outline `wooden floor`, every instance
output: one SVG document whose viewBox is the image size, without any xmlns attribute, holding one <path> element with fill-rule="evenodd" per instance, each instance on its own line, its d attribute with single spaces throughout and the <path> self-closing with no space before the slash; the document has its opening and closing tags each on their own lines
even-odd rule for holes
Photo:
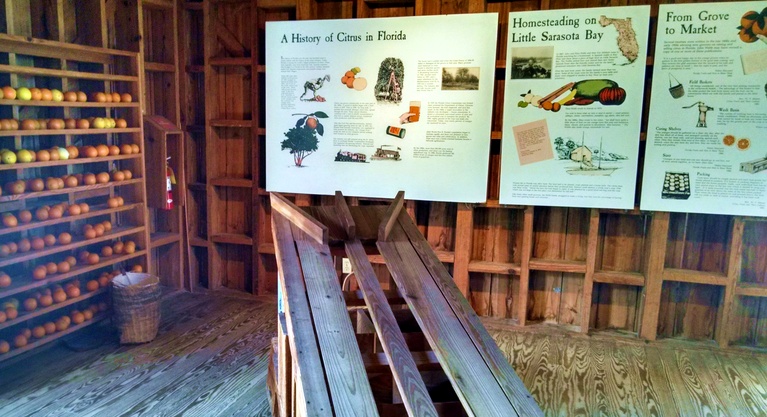
<svg viewBox="0 0 767 417">
<path fill-rule="evenodd" d="M 148 344 L 122 347 L 115 342 L 87 352 L 76 353 L 62 346 L 52 348 L 0 369 L 0 417 L 26 416 L 270 416 L 265 383 L 268 353 L 275 327 L 276 303 L 270 298 L 231 297 L 227 295 L 176 293 L 164 299 L 162 328 L 156 340 Z M 548 416 L 767 416 L 767 354 L 720 350 L 669 343 L 650 343 L 603 337 L 585 337 L 534 327 L 514 332 L 488 322 L 490 332 L 512 361 L 514 368 Z"/>
</svg>

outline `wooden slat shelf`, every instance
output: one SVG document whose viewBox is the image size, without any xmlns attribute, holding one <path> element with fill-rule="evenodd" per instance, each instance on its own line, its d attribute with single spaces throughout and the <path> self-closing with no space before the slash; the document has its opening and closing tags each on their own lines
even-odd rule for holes
<svg viewBox="0 0 767 417">
<path fill-rule="evenodd" d="M 200 2 L 185 1 L 182 6 L 187 10 L 202 10 L 203 8 L 203 4 L 204 3 Z"/>
<path fill-rule="evenodd" d="M 61 166 L 95 163 L 117 161 L 122 160 L 137 159 L 141 159 L 141 154 L 131 154 L 129 155 L 121 155 L 92 158 L 79 158 L 63 160 L 25 163 L 18 163 L 10 165 L 4 164 L 0 165 L 0 171 L 33 168 Z"/>
<path fill-rule="evenodd" d="M 378 353 L 364 353 L 362 356 L 366 371 L 374 373 L 388 371 L 390 365 L 385 353 L 382 352 Z M 433 351 L 415 351 L 410 352 L 416 365 L 419 370 L 440 370 L 441 367 L 437 358 Z"/>
<path fill-rule="evenodd" d="M 258 252 L 261 254 L 265 254 L 274 255 L 275 253 L 274 245 L 271 243 L 263 243 L 258 245 Z"/>
<path fill-rule="evenodd" d="M 760 297 L 767 297 L 767 285 L 761 284 L 738 283 L 735 288 L 735 294 L 739 296 Z"/>
<path fill-rule="evenodd" d="M 210 119 L 210 125 L 214 127 L 224 127 L 245 128 L 250 128 L 254 125 L 252 120 L 221 119 Z"/>
<path fill-rule="evenodd" d="M 202 238 L 198 237 L 193 237 L 189 239 L 190 246 L 191 245 L 197 247 L 205 247 L 205 248 L 209 247 L 209 242 L 206 240 Z"/>
<path fill-rule="evenodd" d="M 343 295 L 347 306 L 365 306 L 366 304 L 362 290 L 357 290 L 355 291 L 343 291 Z M 389 305 L 401 305 L 406 304 L 405 300 L 397 289 L 393 290 L 386 290 L 382 291 Z"/>
<path fill-rule="evenodd" d="M 43 315 L 60 308 L 65 307 L 107 292 L 108 288 L 104 287 L 105 288 L 100 288 L 92 292 L 83 293 L 79 296 L 74 298 L 69 298 L 63 302 L 59 303 L 55 303 L 47 307 L 42 308 L 38 308 L 30 312 L 25 312 L 19 311 L 19 314 L 17 318 L 13 320 L 9 320 L 0 324 L 0 330 L 7 328 L 26 321 Z"/>
<path fill-rule="evenodd" d="M 509 209 L 524 210 L 527 206 L 516 205 L 500 204 L 499 200 L 493 199 L 488 199 L 485 203 L 481 203 L 477 205 L 478 207 L 491 208 L 504 208 Z"/>
<path fill-rule="evenodd" d="M 243 234 L 227 233 L 218 233 L 220 234 L 215 234 L 210 237 L 210 241 L 216 243 L 230 244 L 239 245 L 253 245 L 253 239 L 249 236 Z"/>
<path fill-rule="evenodd" d="M 141 129 L 136 127 L 131 127 L 127 128 L 97 129 L 72 129 L 50 130 L 26 130 L 4 131 L 0 131 L 0 137 L 31 136 L 65 135 L 90 135 L 116 133 L 137 133 L 141 132 Z"/>
<path fill-rule="evenodd" d="M 7 360 L 43 345 L 47 344 L 90 325 L 97 323 L 109 317 L 108 313 L 96 315 L 93 319 L 84 322 L 78 325 L 71 326 L 65 330 L 60 332 L 57 332 L 53 334 L 37 340 L 21 348 L 12 349 L 7 353 L 0 355 L 0 362 Z"/>
<path fill-rule="evenodd" d="M 723 286 L 727 286 L 727 276 L 721 273 L 707 272 L 689 270 L 672 268 L 666 268 L 663 272 L 663 280 L 679 282 L 685 282 L 697 284 L 702 284 Z"/>
<path fill-rule="evenodd" d="M 434 251 L 440 261 L 444 263 L 454 263 L 455 261 L 455 253 L 451 251 Z"/>
<path fill-rule="evenodd" d="M 21 66 L 0 64 L 0 72 L 20 74 L 34 76 L 42 76 L 56 78 L 83 79 L 94 80 L 112 81 L 133 82 L 138 82 L 139 78 L 135 76 L 117 75 L 98 73 L 93 73 L 77 71 L 59 70 Z"/>
<path fill-rule="evenodd" d="M 200 73 L 204 73 L 204 66 L 202 65 L 187 65 L 185 68 L 186 72 L 195 74 Z"/>
<path fill-rule="evenodd" d="M 260 127 L 256 129 L 256 133 L 261 136 L 265 136 L 266 134 L 266 129 Z"/>
<path fill-rule="evenodd" d="M 491 134 L 491 140 L 501 140 L 502 138 L 502 132 L 500 131 L 492 131 Z"/>
<path fill-rule="evenodd" d="M 643 274 L 634 272 L 606 271 L 596 271 L 593 277 L 594 282 L 622 285 L 639 286 L 645 286 L 645 278 Z"/>
<path fill-rule="evenodd" d="M 19 232 L 63 223 L 67 223 L 88 218 L 131 210 L 143 206 L 139 203 L 134 203 L 115 208 L 110 208 L 105 205 L 91 206 L 89 212 L 75 216 L 65 216 L 61 218 L 43 221 L 34 221 L 17 227 L 0 229 L 0 236 L 7 234 Z M 29 210 L 33 212 L 35 210 Z"/>
<path fill-rule="evenodd" d="M 80 59 L 71 59 L 75 61 L 110 63 L 114 56 L 119 56 L 133 58 L 137 57 L 138 53 L 127 51 L 68 43 L 8 34 L 0 33 L 0 51 L 20 54 L 59 59 L 65 56 L 71 56 L 80 57 Z"/>
<path fill-rule="evenodd" d="M 16 201 L 25 199 L 36 198 L 58 195 L 68 194 L 72 192 L 76 192 L 101 189 L 138 184 L 142 183 L 144 179 L 138 178 L 116 182 L 111 182 L 100 184 L 81 186 L 56 190 L 51 190 L 35 192 L 31 192 L 15 195 L 6 195 L 0 196 L 0 202 Z"/>
<path fill-rule="evenodd" d="M 141 3 L 144 8 L 157 9 L 172 10 L 174 5 L 172 0 L 142 0 Z"/>
<path fill-rule="evenodd" d="M 265 65 L 256 65 L 257 72 L 261 74 L 264 74 L 266 71 Z"/>
<path fill-rule="evenodd" d="M 4 258 L 0 258 L 0 267 L 5 267 L 14 264 L 31 260 L 58 253 L 64 252 L 82 247 L 133 234 L 143 231 L 145 227 L 142 226 L 138 227 L 121 227 L 113 228 L 111 232 L 96 238 L 87 240 L 82 238 L 73 239 L 71 244 L 61 245 L 57 244 L 37 251 L 31 250 L 25 253 L 17 253 Z"/>
<path fill-rule="evenodd" d="M 219 66 L 233 66 L 250 67 L 252 61 L 250 57 L 225 57 L 221 58 L 212 58 L 209 60 L 209 64 L 214 67 Z"/>
<path fill-rule="evenodd" d="M 173 73 L 176 71 L 176 67 L 174 65 L 170 64 L 154 62 L 144 62 L 144 68 L 146 71 L 153 72 Z"/>
<path fill-rule="evenodd" d="M 186 131 L 195 132 L 204 132 L 205 130 L 205 126 L 203 125 L 187 125 L 185 129 Z"/>
<path fill-rule="evenodd" d="M 150 234 L 150 248 L 154 248 L 164 246 L 170 244 L 179 242 L 181 239 L 180 233 L 162 232 L 155 232 Z"/>
<path fill-rule="evenodd" d="M 641 211 L 637 205 L 632 209 L 598 209 L 600 213 L 606 213 L 637 216 L 643 216 L 650 215 L 653 213 L 645 211 Z"/>
<path fill-rule="evenodd" d="M 214 178 L 209 181 L 210 184 L 214 186 L 228 187 L 247 188 L 253 188 L 253 181 L 249 179 L 243 178 Z"/>
<path fill-rule="evenodd" d="M 61 274 L 56 274 L 41 280 L 35 280 L 32 282 L 27 282 L 22 285 L 14 283 L 10 286 L 3 289 L 0 293 L 0 297 L 5 298 L 17 294 L 63 281 L 73 277 L 121 262 L 146 255 L 147 249 L 137 250 L 132 254 L 124 254 L 120 256 L 105 257 L 101 257 L 101 261 L 95 265 L 79 264 L 72 268 L 69 273 Z M 24 277 L 12 277 L 12 282 L 28 281 L 32 278 L 24 275 Z"/>
<path fill-rule="evenodd" d="M 188 183 L 187 186 L 188 189 L 194 191 L 200 191 L 205 192 L 206 190 L 206 184 L 202 183 L 195 182 L 191 183 Z"/>
<path fill-rule="evenodd" d="M 485 273 L 507 275 L 519 275 L 521 271 L 521 265 L 512 263 L 508 263 L 487 261 L 481 261 L 475 260 L 469 262 L 468 269 L 471 272 Z"/>
<path fill-rule="evenodd" d="M 296 7 L 296 0 L 258 0 L 257 3 L 258 8 L 263 9 L 272 10 L 287 9 L 291 9 Z"/>
<path fill-rule="evenodd" d="M 0 105 L 29 106 L 58 107 L 85 108 L 135 108 L 140 107 L 140 103 L 136 101 L 126 102 L 107 102 L 103 103 L 93 102 L 79 102 L 57 101 L 39 101 L 27 100 L 29 101 L 14 99 L 15 100 L 1 99 L 0 101 Z"/>
<path fill-rule="evenodd" d="M 578 273 L 586 273 L 586 265 L 584 261 L 574 261 L 557 259 L 553 259 L 531 258 L 529 264 L 530 269 L 534 270 L 555 272 Z"/>
</svg>

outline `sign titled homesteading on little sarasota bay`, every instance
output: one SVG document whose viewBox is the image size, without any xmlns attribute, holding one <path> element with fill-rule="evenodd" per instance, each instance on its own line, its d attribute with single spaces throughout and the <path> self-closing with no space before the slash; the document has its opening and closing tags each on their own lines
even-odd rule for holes
<svg viewBox="0 0 767 417">
<path fill-rule="evenodd" d="M 508 204 L 629 209 L 634 207 L 637 166 L 640 134 L 650 6 L 621 7 L 515 12 L 509 13 L 501 168 L 500 203 Z"/>
</svg>

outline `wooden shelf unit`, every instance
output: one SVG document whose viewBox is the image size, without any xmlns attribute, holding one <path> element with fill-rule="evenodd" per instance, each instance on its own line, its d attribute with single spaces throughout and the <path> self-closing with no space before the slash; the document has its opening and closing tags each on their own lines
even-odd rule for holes
<svg viewBox="0 0 767 417">
<path fill-rule="evenodd" d="M 207 0 L 196 3 L 185 2 L 180 19 L 181 36 L 182 88 L 186 101 L 182 107 L 182 123 L 189 138 L 186 149 L 188 157 L 188 198 L 191 281 L 213 289 L 224 287 L 251 292 L 257 292 L 258 249 L 252 242 L 260 226 L 255 220 L 255 208 L 258 201 L 258 169 L 259 159 L 254 120 L 258 115 L 254 54 L 257 43 L 257 33 L 252 23 L 257 3 L 248 1 L 216 2 Z"/>
<path fill-rule="evenodd" d="M 185 226 L 186 200 L 185 172 L 187 164 L 185 154 L 185 138 L 181 126 L 179 47 L 178 2 L 171 0 L 140 0 L 135 4 L 141 41 L 133 46 L 142 56 L 146 149 L 147 147 L 146 169 L 153 181 L 147 183 L 148 201 L 150 216 L 152 262 L 150 272 L 160 277 L 163 284 L 172 288 L 192 291 L 194 287 L 186 278 L 188 274 L 186 234 Z M 165 166 L 167 157 L 171 158 L 168 163 L 174 172 L 177 184 L 172 187 L 174 206 L 171 210 L 165 210 Z"/>
<path fill-rule="evenodd" d="M 37 102 L 32 103 L 10 100 L 0 101 L 0 118 L 61 118 L 118 117 L 127 119 L 129 129 L 105 129 L 1 132 L 0 148 L 36 150 L 68 146 L 137 144 L 142 151 L 138 154 L 29 163 L 0 168 L 0 183 L 36 178 L 57 177 L 88 172 L 108 172 L 114 169 L 129 169 L 134 176 L 130 180 L 0 196 L 0 212 L 17 214 L 22 210 L 34 211 L 44 205 L 87 203 L 92 210 L 85 213 L 23 224 L 0 230 L 3 242 L 15 242 L 51 234 L 55 237 L 64 232 L 72 234 L 71 243 L 53 245 L 37 251 L 19 252 L 0 259 L 0 269 L 12 277 L 11 286 L 0 289 L 0 303 L 31 298 L 39 291 L 80 280 L 80 295 L 46 307 L 40 306 L 0 325 L 0 339 L 12 342 L 22 329 L 52 321 L 77 309 L 85 308 L 87 303 L 107 295 L 106 287 L 87 294 L 84 283 L 97 277 L 98 273 L 116 268 L 138 265 L 145 269 L 149 262 L 146 199 L 139 75 L 140 59 L 136 53 L 93 46 L 85 46 L 52 40 L 32 38 L 30 33 L 15 27 L 18 16 L 9 16 L 7 8 L 4 15 L 9 33 L 0 34 L 0 55 L 11 64 L 3 68 L 0 84 L 55 89 L 63 91 L 78 90 L 89 93 L 98 91 L 128 93 L 134 97 L 135 103 L 73 103 L 69 104 Z M 134 253 L 101 257 L 97 263 L 89 264 L 79 260 L 67 271 L 51 274 L 40 280 L 32 279 L 32 269 L 50 262 L 61 263 L 68 256 L 77 256 L 81 250 L 99 253 L 102 246 L 118 240 L 133 240 L 138 246 Z M 38 339 L 31 338 L 28 344 L 0 356 L 0 361 L 4 361 L 92 324 L 106 317 L 102 314 L 92 319 Z M 88 240 L 82 239 L 80 231 L 83 225 L 99 223 L 108 219 L 114 227 L 99 237 Z M 107 198 L 122 196 L 126 205 L 113 208 L 106 206 Z"/>
</svg>

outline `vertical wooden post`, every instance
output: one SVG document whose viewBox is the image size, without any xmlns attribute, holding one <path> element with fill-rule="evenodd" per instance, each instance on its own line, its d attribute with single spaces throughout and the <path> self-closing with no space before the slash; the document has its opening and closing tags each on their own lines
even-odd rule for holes
<svg viewBox="0 0 767 417">
<path fill-rule="evenodd" d="M 586 270 L 584 280 L 581 307 L 581 320 L 580 333 L 588 333 L 589 328 L 593 288 L 593 280 L 597 261 L 596 259 L 599 236 L 600 212 L 595 208 L 590 211 L 589 233 L 588 234 L 586 260 Z"/>
<path fill-rule="evenodd" d="M 721 305 L 718 311 L 715 335 L 715 338 L 720 347 L 724 348 L 729 345 L 730 337 L 730 333 L 729 328 L 731 324 L 736 285 L 739 279 L 741 266 L 743 236 L 745 223 L 742 217 L 735 217 L 733 221 L 727 270 L 727 280 Z"/>
<path fill-rule="evenodd" d="M 487 4 L 485 0 L 469 0 L 468 3 L 468 13 L 482 13 L 486 12 L 486 8 Z"/>
<path fill-rule="evenodd" d="M 644 269 L 645 280 L 643 314 L 640 332 L 640 336 L 649 340 L 655 340 L 657 336 L 657 329 L 663 280 L 663 274 L 670 216 L 668 212 L 656 212 L 652 217 L 650 227 L 649 238 L 646 242 L 645 251 L 646 255 Z"/>
<path fill-rule="evenodd" d="M 470 287 L 469 264 L 471 260 L 472 244 L 473 218 L 473 207 L 467 204 L 463 204 L 459 203 L 457 209 L 455 251 L 453 270 L 453 277 L 456 285 L 464 297 L 468 298 Z"/>
<path fill-rule="evenodd" d="M 520 273 L 520 280 L 518 300 L 518 319 L 519 325 L 524 326 L 526 321 L 529 297 L 528 293 L 530 276 L 530 260 L 532 256 L 533 240 L 534 206 L 525 207 L 524 216 L 522 242 L 521 264 Z"/>
<path fill-rule="evenodd" d="M 208 289 L 217 289 L 221 287 L 223 271 L 220 251 L 221 247 L 211 240 L 212 236 L 216 233 L 215 226 L 216 222 L 215 217 L 219 212 L 217 192 L 211 181 L 216 175 L 217 162 L 215 158 L 218 154 L 215 141 L 217 133 L 210 121 L 218 116 L 218 100 L 212 99 L 206 101 L 205 110 L 206 166 L 207 224 L 208 252 Z M 217 84 L 211 60 L 214 54 L 216 43 L 215 30 L 216 17 L 214 12 L 215 6 L 211 0 L 203 0 L 203 30 L 206 35 L 204 39 L 204 83 L 207 97 L 217 97 Z"/>
</svg>

